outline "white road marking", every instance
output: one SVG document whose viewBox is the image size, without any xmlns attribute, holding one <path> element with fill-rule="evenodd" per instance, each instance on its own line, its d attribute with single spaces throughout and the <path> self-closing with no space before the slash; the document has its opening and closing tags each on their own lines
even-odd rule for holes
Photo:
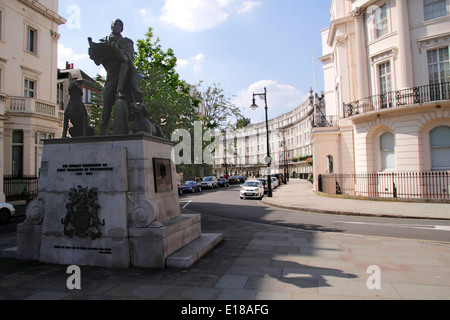
<svg viewBox="0 0 450 320">
<path fill-rule="evenodd" d="M 187 201 L 179 201 L 182 202 L 187 202 L 183 207 L 184 210 L 192 201 L 193 200 L 189 200 Z"/>
<path fill-rule="evenodd" d="M 405 224 L 383 223 L 375 223 L 361 222 L 339 221 L 335 221 L 336 223 L 347 224 L 369 225 L 380 226 L 384 226 L 401 228 L 422 229 L 428 230 L 445 231 L 450 231 L 450 226 L 430 225 L 413 225 Z"/>
</svg>

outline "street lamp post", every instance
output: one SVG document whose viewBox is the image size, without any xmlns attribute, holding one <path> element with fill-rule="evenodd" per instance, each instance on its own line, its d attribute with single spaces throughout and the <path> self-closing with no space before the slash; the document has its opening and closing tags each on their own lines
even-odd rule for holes
<svg viewBox="0 0 450 320">
<path fill-rule="evenodd" d="M 261 100 L 265 100 L 265 118 L 266 122 L 267 142 L 267 156 L 265 160 L 267 164 L 268 172 L 267 177 L 268 193 L 268 197 L 272 197 L 274 195 L 272 194 L 271 179 L 270 168 L 272 160 L 270 153 L 269 134 L 268 115 L 267 94 L 267 90 L 265 86 L 264 91 L 264 93 L 256 93 L 258 94 L 253 93 L 253 103 L 251 107 L 255 111 L 258 107 L 257 103 L 256 105 L 255 97 L 257 96 L 261 98 Z"/>
<path fill-rule="evenodd" d="M 283 166 L 284 172 L 283 183 L 286 184 L 287 184 L 287 153 L 286 146 L 285 131 L 283 131 L 283 139 L 282 143 L 283 147 Z"/>
</svg>

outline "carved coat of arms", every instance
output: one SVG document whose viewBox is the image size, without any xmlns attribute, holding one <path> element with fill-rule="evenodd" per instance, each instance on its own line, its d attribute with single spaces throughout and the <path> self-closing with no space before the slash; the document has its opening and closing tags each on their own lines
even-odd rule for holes
<svg viewBox="0 0 450 320">
<path fill-rule="evenodd" d="M 69 201 L 66 205 L 67 212 L 66 217 L 61 220 L 61 222 L 64 226 L 64 235 L 71 237 L 76 236 L 80 238 L 85 238 L 90 237 L 94 240 L 103 236 L 99 228 L 105 225 L 105 220 L 100 221 L 98 217 L 98 212 L 100 208 L 98 201 L 97 189 L 95 188 L 89 189 L 88 187 L 84 188 L 78 185 L 78 189 L 72 188 L 69 194 Z"/>
</svg>

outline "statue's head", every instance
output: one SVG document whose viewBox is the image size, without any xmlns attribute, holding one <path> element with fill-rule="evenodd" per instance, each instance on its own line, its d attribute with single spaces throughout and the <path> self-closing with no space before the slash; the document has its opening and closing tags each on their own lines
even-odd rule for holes
<svg viewBox="0 0 450 320">
<path fill-rule="evenodd" d="M 72 82 L 71 82 L 68 88 L 69 95 L 72 97 L 81 96 L 79 97 L 83 96 L 83 93 L 81 85 L 78 81 L 74 81 Z"/>
<path fill-rule="evenodd" d="M 124 26 L 123 22 L 119 19 L 116 19 L 112 21 L 111 28 L 112 32 L 118 34 L 122 33 Z"/>
</svg>

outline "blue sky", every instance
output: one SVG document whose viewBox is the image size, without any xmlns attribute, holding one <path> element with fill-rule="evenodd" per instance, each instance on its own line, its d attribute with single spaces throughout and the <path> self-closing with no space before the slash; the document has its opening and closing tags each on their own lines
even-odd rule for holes
<svg viewBox="0 0 450 320">
<path fill-rule="evenodd" d="M 317 59 L 322 53 L 320 31 L 329 26 L 329 12 L 330 0 L 307 1 L 303 0 L 137 0 L 128 1 L 105 0 L 59 0 L 59 14 L 69 21 L 59 29 L 61 36 L 59 43 L 58 67 L 64 68 L 67 60 L 93 77 L 103 71 L 87 57 L 87 37 L 92 37 L 95 41 L 110 34 L 111 21 L 116 18 L 123 20 L 125 27 L 123 36 L 130 38 L 136 43 L 138 39 L 143 39 L 149 27 L 153 28 L 155 37 L 159 37 L 164 50 L 173 49 L 178 61 L 177 71 L 182 79 L 194 85 L 202 80 L 205 86 L 220 83 L 225 92 L 253 123 L 264 121 L 263 102 L 258 103 L 261 108 L 255 112 L 249 108 L 252 102 L 252 93 L 263 93 L 265 85 L 268 91 L 269 119 L 291 110 L 303 103 L 314 85 L 313 71 L 315 68 L 315 87 L 317 92 L 323 91 L 323 76 L 322 65 Z M 313 68 L 313 56 L 315 61 Z"/>
</svg>

